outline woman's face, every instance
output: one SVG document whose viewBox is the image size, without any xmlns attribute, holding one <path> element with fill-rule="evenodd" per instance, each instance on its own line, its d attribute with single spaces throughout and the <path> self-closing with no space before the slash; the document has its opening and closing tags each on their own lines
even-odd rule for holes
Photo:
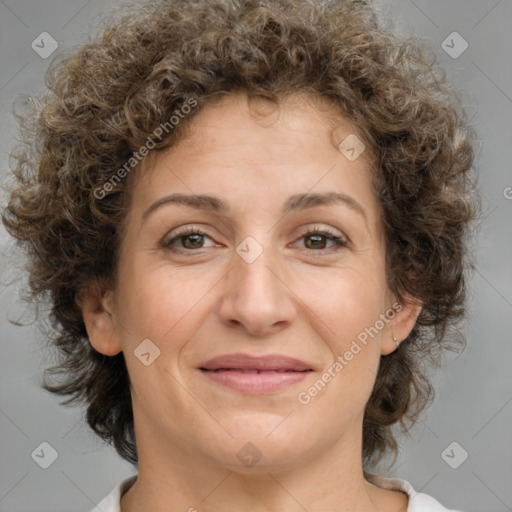
<svg viewBox="0 0 512 512">
<path fill-rule="evenodd" d="M 245 95 L 237 94 L 203 110 L 191 125 L 190 136 L 166 152 L 152 155 L 135 183 L 119 260 L 117 289 L 101 297 L 101 307 L 92 307 L 85 317 L 91 342 L 98 351 L 110 355 L 123 351 L 129 371 L 139 453 L 171 453 L 243 470 L 245 466 L 291 465 L 342 445 L 359 453 L 364 409 L 375 380 L 380 357 L 397 348 L 391 337 L 406 338 L 416 317 L 403 308 L 399 313 L 386 285 L 385 250 L 378 203 L 370 183 L 370 165 L 365 152 L 360 155 L 353 127 L 341 119 L 333 137 L 331 126 L 316 108 L 297 97 L 287 100 L 275 115 L 258 122 L 250 116 Z M 350 136 L 339 150 L 336 146 Z"/>
</svg>

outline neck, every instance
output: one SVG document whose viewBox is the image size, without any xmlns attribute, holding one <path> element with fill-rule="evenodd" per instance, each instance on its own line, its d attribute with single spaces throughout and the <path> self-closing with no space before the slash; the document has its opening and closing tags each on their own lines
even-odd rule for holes
<svg viewBox="0 0 512 512">
<path fill-rule="evenodd" d="M 357 424 L 334 446 L 330 446 L 314 455 L 304 456 L 287 465 L 267 465 L 257 464 L 251 468 L 236 468 L 225 465 L 185 443 L 175 444 L 147 429 L 148 425 L 136 424 L 139 460 L 137 481 L 121 500 L 121 512 L 148 510 L 159 512 L 171 510 L 195 512 L 224 512 L 228 510 L 250 510 L 254 512 L 318 512 L 326 510 L 340 512 L 379 512 L 387 510 L 389 505 L 403 505 L 398 510 L 406 510 L 406 496 L 392 491 L 385 491 L 365 481 L 363 473 L 361 454 L 361 425 Z M 138 435 L 143 432 L 148 435 Z"/>
</svg>

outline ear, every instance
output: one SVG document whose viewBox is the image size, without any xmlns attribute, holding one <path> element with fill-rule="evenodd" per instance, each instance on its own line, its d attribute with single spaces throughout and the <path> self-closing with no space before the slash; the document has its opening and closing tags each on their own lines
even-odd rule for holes
<svg viewBox="0 0 512 512">
<path fill-rule="evenodd" d="M 114 315 L 114 311 L 112 298 L 112 292 L 102 287 L 98 284 L 93 284 L 78 295 L 76 302 L 81 307 L 84 322 L 87 332 L 89 340 L 94 349 L 104 355 L 111 356 L 118 354 L 122 349 L 118 334 L 117 325 Z"/>
<path fill-rule="evenodd" d="M 388 355 L 397 349 L 397 345 L 393 339 L 393 334 L 397 339 L 398 343 L 403 342 L 411 332 L 422 309 L 422 303 L 413 297 L 408 296 L 402 301 L 395 300 L 390 308 L 396 312 L 389 322 L 389 328 L 384 335 L 381 345 L 381 355 Z"/>
</svg>

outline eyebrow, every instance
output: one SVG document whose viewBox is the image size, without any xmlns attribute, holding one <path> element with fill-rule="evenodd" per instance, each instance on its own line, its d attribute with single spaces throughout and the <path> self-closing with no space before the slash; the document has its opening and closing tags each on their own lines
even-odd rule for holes
<svg viewBox="0 0 512 512">
<path fill-rule="evenodd" d="M 298 194 L 290 196 L 284 204 L 281 212 L 283 216 L 293 212 L 301 211 L 318 206 L 341 204 L 345 205 L 363 217 L 366 224 L 368 220 L 366 213 L 363 207 L 352 197 L 343 193 L 335 192 L 330 192 L 326 193 L 318 193 L 314 194 L 306 193 Z M 228 212 L 230 209 L 229 205 L 220 198 L 215 196 L 202 194 L 196 195 L 189 195 L 176 193 L 160 198 L 149 207 L 142 215 L 143 219 L 147 218 L 151 213 L 164 205 L 171 204 L 175 204 L 184 205 L 198 210 L 214 212 Z"/>
</svg>

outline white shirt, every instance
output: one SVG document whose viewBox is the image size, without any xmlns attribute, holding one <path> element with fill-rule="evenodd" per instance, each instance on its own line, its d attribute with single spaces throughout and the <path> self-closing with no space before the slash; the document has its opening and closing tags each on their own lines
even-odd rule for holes
<svg viewBox="0 0 512 512">
<path fill-rule="evenodd" d="M 385 489 L 403 491 L 408 495 L 410 501 L 406 512 L 459 512 L 454 510 L 445 508 L 437 500 L 426 494 L 416 492 L 408 481 L 396 478 L 388 478 L 380 476 L 372 476 L 371 483 Z M 122 481 L 112 490 L 110 494 L 99 503 L 91 512 L 121 512 L 120 505 L 121 496 L 132 486 L 136 479 L 137 474 Z"/>
</svg>

